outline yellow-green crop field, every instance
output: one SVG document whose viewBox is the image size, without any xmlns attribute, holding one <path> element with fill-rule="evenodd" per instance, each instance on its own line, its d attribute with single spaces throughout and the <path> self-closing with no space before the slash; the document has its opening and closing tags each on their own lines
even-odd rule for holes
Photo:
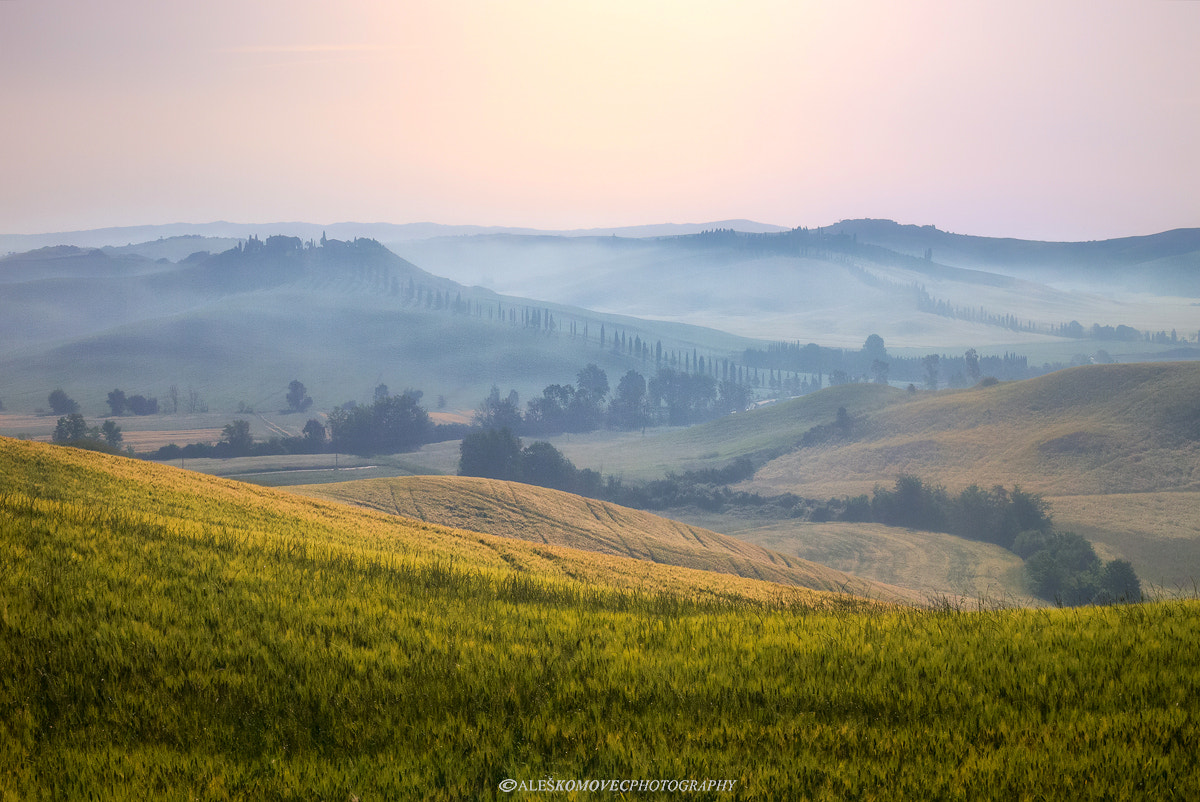
<svg viewBox="0 0 1200 802">
<path fill-rule="evenodd" d="M 686 794 L 694 799 L 1185 799 L 1200 785 L 1200 604 L 1189 600 L 1093 609 L 983 611 L 898 608 L 745 579 L 437 527 L 154 465 L 34 443 L 0 440 L 0 794 L 5 799 L 412 799 L 621 798 L 610 792 L 545 795 L 500 791 L 502 780 L 737 780 L 731 791 Z M 679 794 L 634 793 L 626 798 L 675 797 Z"/>
<path fill-rule="evenodd" d="M 659 563 L 687 567 L 827 591 L 834 590 L 889 601 L 922 602 L 927 595 L 877 582 L 869 582 L 815 562 L 789 557 L 742 540 L 638 510 L 551 489 L 526 484 L 476 477 L 454 476 L 416 476 L 291 486 L 291 492 L 365 507 L 443 525 Z"/>
</svg>

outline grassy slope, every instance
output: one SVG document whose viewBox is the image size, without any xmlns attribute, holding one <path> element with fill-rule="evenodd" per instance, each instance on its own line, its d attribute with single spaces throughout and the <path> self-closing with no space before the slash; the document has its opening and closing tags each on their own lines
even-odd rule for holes
<svg viewBox="0 0 1200 802">
<path fill-rule="evenodd" d="M 555 440 L 576 464 L 643 479 L 662 475 L 666 470 L 721 465 L 740 455 L 766 455 L 771 447 L 792 448 L 807 429 L 832 422 L 840 405 L 859 420 L 849 440 L 794 450 L 767 463 L 743 488 L 768 493 L 793 492 L 816 499 L 870 492 L 876 484 L 889 486 L 905 471 L 957 490 L 969 484 L 1019 486 L 1046 495 L 1059 528 L 1074 529 L 1093 539 L 1106 558 L 1128 558 L 1148 582 L 1189 587 L 1200 575 L 1200 417 L 1194 400 L 1200 396 L 1200 366 L 1192 362 L 1090 366 L 1067 370 L 1023 382 L 915 395 L 872 385 L 847 385 L 697 427 L 645 437 Z M 810 527 L 780 521 L 758 543 L 768 548 L 809 559 L 818 559 L 810 547 L 814 534 Z M 795 533 L 794 547 L 788 548 L 779 533 L 790 526 Z M 1153 505 L 1145 494 L 1169 494 Z M 885 537 L 867 551 L 889 548 Z M 867 530 L 854 528 L 853 537 L 865 537 Z M 828 552 L 833 555 L 842 547 L 833 541 Z"/>
<path fill-rule="evenodd" d="M 1095 541 L 1105 556 L 1127 558 L 1149 583 L 1190 588 L 1200 572 L 1200 415 L 1193 399 L 1200 397 L 1200 366 L 1193 363 L 1085 366 L 1032 380 L 923 397 L 882 410 L 867 420 L 853 443 L 803 450 L 776 460 L 762 468 L 750 486 L 772 492 L 791 490 L 822 496 L 869 492 L 875 483 L 890 485 L 901 471 L 913 473 L 956 490 L 968 485 L 1016 484 L 1047 496 L 1059 528 L 1075 530 Z M 1170 493 L 1156 504 L 1138 495 Z"/>
<path fill-rule="evenodd" d="M 799 601 L 824 598 L 810 590 L 775 585 L 723 574 L 712 574 L 549 545 L 542 545 L 422 523 L 389 515 L 156 464 L 38 443 L 0 438 L 3 486 L 70 504 L 125 510 L 134 518 L 177 526 L 196 537 L 215 531 L 233 533 L 264 542 L 296 542 L 300 532 L 313 545 L 328 549 L 349 548 L 353 553 L 418 560 L 453 560 L 468 569 L 505 574 L 515 570 L 585 582 L 603 581 L 604 586 L 624 590 L 648 588 L 685 591 L 717 598 L 729 594 L 759 599 L 782 597 Z"/>
<path fill-rule="evenodd" d="M 1165 798 L 1200 783 L 1196 718 L 1200 711 L 1200 615 L 1195 602 L 1170 602 L 1126 608 L 966 613 L 742 603 L 765 584 L 403 522 L 388 516 L 136 462 L 0 439 L 0 795 L 4 798 L 489 799 L 501 780 L 735 779 L 734 793 L 693 794 L 696 799 L 861 798 Z M 769 594 L 816 601 L 818 594 L 772 586 Z M 678 591 L 669 596 L 630 589 L 665 581 Z M 595 568 L 568 579 L 565 564 Z M 645 572 L 631 584 L 621 564 Z"/>
<path fill-rule="evenodd" d="M 1200 413 L 1193 400 L 1200 395 L 1200 363 L 1085 365 L 1026 381 L 911 395 L 894 388 L 864 384 L 844 385 L 703 425 L 646 436 L 592 439 L 573 437 L 554 440 L 577 465 L 593 467 L 603 462 L 606 471 L 634 478 L 660 477 L 664 468 L 681 469 L 723 465 L 737 456 L 768 456 L 772 450 L 788 451 L 761 468 L 752 486 L 779 492 L 792 489 L 812 497 L 869 492 L 876 482 L 890 482 L 904 470 L 959 488 L 968 484 L 1018 483 L 1030 490 L 1055 495 L 1137 492 L 1169 489 L 1200 490 L 1200 474 L 1195 457 L 1200 449 Z M 814 426 L 831 424 L 842 405 L 857 419 L 850 438 L 799 449 L 800 438 Z"/>
<path fill-rule="evenodd" d="M 919 396 L 911 402 L 896 404 L 872 416 L 854 432 L 853 442 L 795 452 L 764 467 L 755 481 L 763 487 L 809 487 L 819 494 L 865 492 L 877 481 L 888 481 L 901 472 L 911 472 L 958 489 L 968 484 L 1018 484 L 1047 496 L 1200 489 L 1200 411 L 1193 400 L 1200 394 L 1200 363 L 1152 364 L 1089 366 L 1066 370 L 1027 381 Z"/>
<path fill-rule="evenodd" d="M 293 492 L 357 505 L 438 524 L 541 543 L 548 543 L 664 564 L 688 567 L 828 591 L 838 591 L 891 600 L 924 601 L 918 594 L 862 580 L 815 563 L 789 558 L 737 539 L 648 513 L 559 491 L 519 483 L 471 477 L 445 476 L 415 476 L 290 487 Z"/>
</svg>

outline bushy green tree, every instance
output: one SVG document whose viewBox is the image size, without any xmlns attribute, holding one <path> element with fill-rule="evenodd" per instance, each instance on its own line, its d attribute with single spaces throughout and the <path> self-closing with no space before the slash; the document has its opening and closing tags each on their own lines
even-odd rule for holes
<svg viewBox="0 0 1200 802">
<path fill-rule="evenodd" d="M 978 382 L 981 376 L 981 372 L 978 352 L 973 348 L 966 350 L 964 357 L 965 365 L 968 375 L 972 381 Z"/>
<path fill-rule="evenodd" d="M 123 435 L 120 426 L 111 420 L 106 420 L 101 428 L 101 433 L 106 443 L 111 446 L 118 447 L 123 439 Z"/>
<path fill-rule="evenodd" d="M 326 437 L 326 428 L 318 419 L 309 419 L 303 428 L 302 432 L 305 440 L 317 450 L 324 445 Z"/>
<path fill-rule="evenodd" d="M 295 412 L 304 412 L 312 405 L 313 401 L 308 395 L 304 384 L 298 380 L 294 380 L 289 383 L 286 399 L 288 406 L 288 411 Z"/>
<path fill-rule="evenodd" d="M 1101 603 L 1135 603 L 1142 601 L 1142 591 L 1140 582 L 1131 563 L 1125 560 L 1116 559 L 1106 563 L 1100 575 L 1097 601 Z"/>
<path fill-rule="evenodd" d="M 78 413 L 80 408 L 77 402 L 67 396 L 67 394 L 61 388 L 53 391 L 49 394 L 48 401 L 50 408 L 54 414 L 65 416 Z"/>
<path fill-rule="evenodd" d="M 158 410 L 158 401 L 156 397 L 147 397 L 140 395 L 134 395 L 126 398 L 126 407 L 135 415 L 148 415 L 157 414 Z"/>
<path fill-rule="evenodd" d="M 529 400 L 524 420 L 524 427 L 527 431 L 544 434 L 557 434 L 571 429 L 569 417 L 576 390 L 572 385 L 553 384 L 543 388 L 542 397 Z"/>
<path fill-rule="evenodd" d="M 750 406 L 751 394 L 747 387 L 732 380 L 721 380 L 717 386 L 717 398 L 715 411 L 721 415 L 745 411 Z"/>
<path fill-rule="evenodd" d="M 930 354 L 922 358 L 922 365 L 925 371 L 925 384 L 927 389 L 932 390 L 936 390 L 938 385 L 938 377 L 940 358 L 938 354 Z"/>
<path fill-rule="evenodd" d="M 458 474 L 462 476 L 474 476 L 519 481 L 522 475 L 521 452 L 521 441 L 508 428 L 499 428 L 473 433 L 463 438 L 460 447 L 460 456 Z"/>
<path fill-rule="evenodd" d="M 474 416 L 474 424 L 484 428 L 507 428 L 511 431 L 518 432 L 524 427 L 519 407 L 519 397 L 515 390 L 511 391 L 506 398 L 501 398 L 499 387 L 493 384 L 488 397 L 481 404 Z"/>
<path fill-rule="evenodd" d="M 407 390 L 400 394 L 383 397 L 370 405 L 355 405 L 335 410 L 328 417 L 332 446 L 337 450 L 362 455 L 394 453 L 411 450 L 428 441 L 433 427 L 427 412 L 420 405 L 421 391 Z"/>
<path fill-rule="evenodd" d="M 920 478 L 910 474 L 902 474 L 897 479 L 894 490 L 890 491 L 876 487 L 872 501 L 872 512 L 875 520 L 889 525 L 902 526 L 931 531 L 945 531 L 947 524 L 947 500 L 945 491 L 941 486 L 926 485 Z"/>
<path fill-rule="evenodd" d="M 610 390 L 607 374 L 595 363 L 590 363 L 577 373 L 576 391 L 571 401 L 568 417 L 568 428 L 572 431 L 592 431 L 601 427 L 603 422 L 604 402 Z"/>
<path fill-rule="evenodd" d="M 531 444 L 522 449 L 520 457 L 520 471 L 521 481 L 536 485 L 571 492 L 575 486 L 575 466 L 550 443 L 539 441 Z"/>
<path fill-rule="evenodd" d="M 635 429 L 645 425 L 646 381 L 640 373 L 631 369 L 621 378 L 609 409 L 612 427 L 624 429 Z"/>
<path fill-rule="evenodd" d="M 1101 562 L 1090 542 L 1074 532 L 1054 533 L 1047 538 L 1045 547 L 1031 555 L 1026 561 L 1025 568 L 1031 591 L 1040 598 L 1067 606 L 1091 603 L 1099 595 Z"/>
<path fill-rule="evenodd" d="M 127 400 L 125 392 L 119 389 L 115 389 L 107 394 L 107 403 L 110 407 L 112 415 L 117 416 L 123 415 L 126 409 Z"/>
<path fill-rule="evenodd" d="M 222 428 L 222 435 L 220 441 L 225 444 L 232 455 L 242 455 L 247 453 L 253 443 L 253 439 L 251 435 L 249 422 L 244 419 L 236 419 Z"/>
<path fill-rule="evenodd" d="M 66 443 L 83 440 L 88 437 L 89 431 L 85 419 L 81 414 L 74 412 L 59 418 L 52 436 L 52 441 L 58 443 Z"/>
</svg>

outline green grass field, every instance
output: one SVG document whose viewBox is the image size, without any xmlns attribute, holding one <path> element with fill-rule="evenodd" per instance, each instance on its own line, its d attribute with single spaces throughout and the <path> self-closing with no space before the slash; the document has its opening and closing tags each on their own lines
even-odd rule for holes
<svg viewBox="0 0 1200 802">
<path fill-rule="evenodd" d="M 164 467 L 39 444 L 0 439 L 0 793 L 4 799 L 506 799 L 532 796 L 498 791 L 502 780 L 736 780 L 733 792 L 689 794 L 696 799 L 1183 799 L 1200 784 L 1200 608 L 1194 600 L 1067 610 L 922 610 L 881 606 L 794 588 L 437 527 Z M 578 792 L 569 798 L 620 798 Z"/>
</svg>

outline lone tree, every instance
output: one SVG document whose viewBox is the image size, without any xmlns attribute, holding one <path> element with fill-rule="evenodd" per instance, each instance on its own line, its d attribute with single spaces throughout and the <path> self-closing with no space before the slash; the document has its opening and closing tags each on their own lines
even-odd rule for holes
<svg viewBox="0 0 1200 802">
<path fill-rule="evenodd" d="M 109 446 L 118 447 L 123 439 L 121 427 L 111 420 L 106 420 L 101 428 L 101 433 L 105 441 Z"/>
<path fill-rule="evenodd" d="M 77 402 L 67 396 L 65 392 L 61 389 L 57 389 L 49 394 L 48 401 L 50 407 L 53 413 L 60 415 L 71 415 L 79 412 L 79 406 Z"/>
<path fill-rule="evenodd" d="M 288 405 L 288 411 L 295 412 L 304 412 L 312 405 L 313 401 L 307 394 L 306 389 L 304 384 L 298 380 L 294 380 L 290 382 L 286 397 L 286 401 Z"/>
<path fill-rule="evenodd" d="M 521 453 L 522 449 L 520 439 L 512 434 L 508 428 L 492 429 L 466 435 L 460 445 L 460 457 L 458 471 L 459 476 L 473 476 L 520 481 L 522 474 Z"/>
<path fill-rule="evenodd" d="M 1106 563 L 1100 573 L 1099 584 L 1100 589 L 1096 600 L 1101 603 L 1136 603 L 1142 601 L 1142 592 L 1140 582 L 1131 563 L 1125 560 L 1118 559 Z"/>
<path fill-rule="evenodd" d="M 938 385 L 938 373 L 940 358 L 938 354 L 930 354 L 922 358 L 922 364 L 926 372 L 925 381 L 927 389 L 932 390 L 936 390 Z"/>
<path fill-rule="evenodd" d="M 244 419 L 236 419 L 231 423 L 226 425 L 222 430 L 221 442 L 227 444 L 229 449 L 234 455 L 247 453 L 253 442 L 248 421 Z"/>
<path fill-rule="evenodd" d="M 980 362 L 978 352 L 973 348 L 969 348 L 964 355 L 964 359 L 968 374 L 972 381 L 978 382 L 981 376 Z"/>
<path fill-rule="evenodd" d="M 58 419 L 51 441 L 58 443 L 67 443 L 84 440 L 89 434 L 88 427 L 83 416 L 76 411 Z"/>
<path fill-rule="evenodd" d="M 107 400 L 113 416 L 120 416 L 124 414 L 126 408 L 127 402 L 126 394 L 121 389 L 115 389 L 108 393 Z"/>
<path fill-rule="evenodd" d="M 303 428 L 303 437 L 311 444 L 317 446 L 323 446 L 326 438 L 326 428 L 319 420 L 315 419 L 309 419 Z"/>
</svg>

